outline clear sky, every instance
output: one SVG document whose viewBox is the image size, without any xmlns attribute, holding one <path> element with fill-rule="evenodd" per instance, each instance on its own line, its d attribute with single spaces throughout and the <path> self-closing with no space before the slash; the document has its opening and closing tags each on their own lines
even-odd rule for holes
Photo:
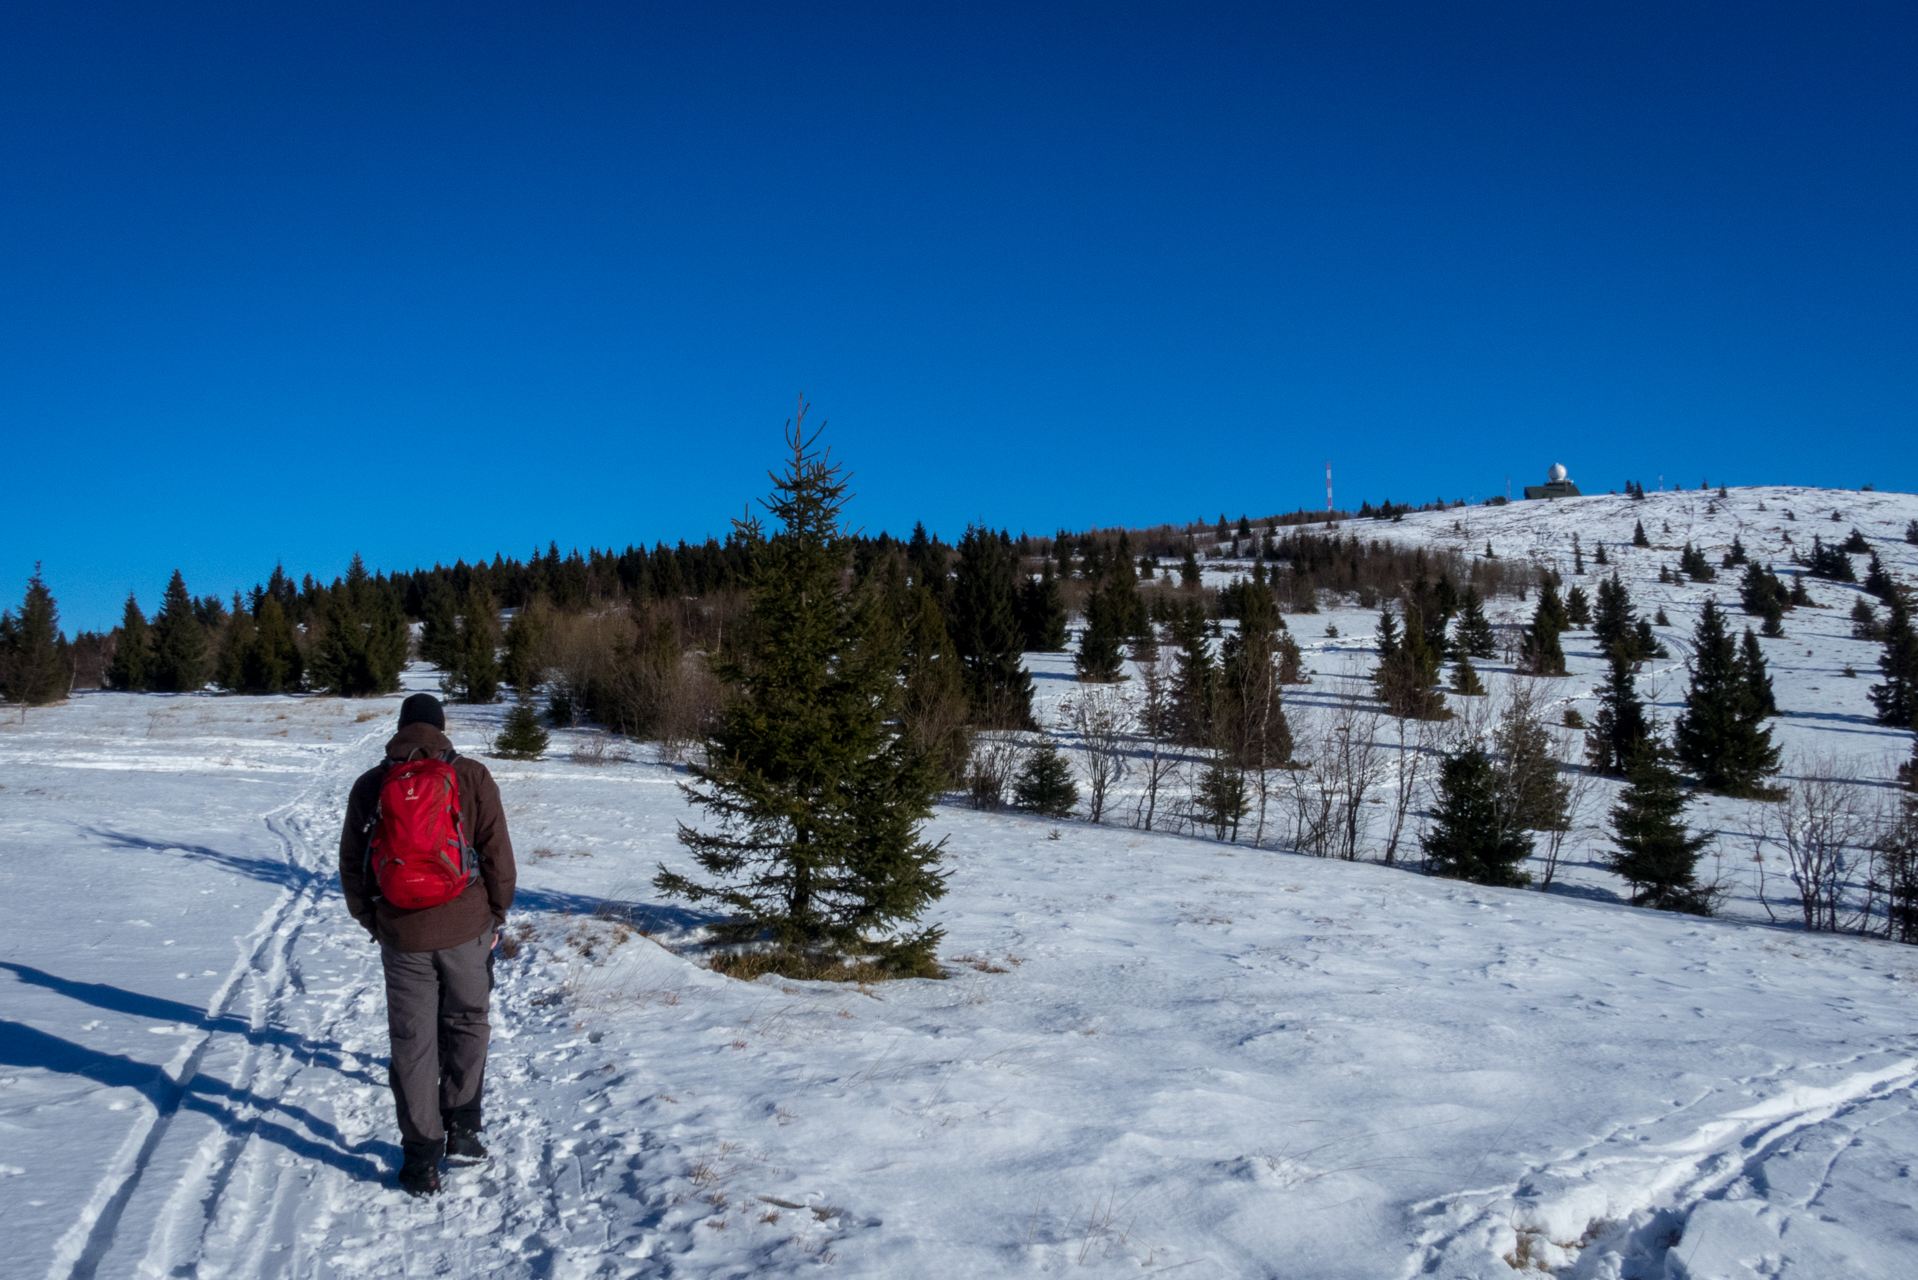
<svg viewBox="0 0 1918 1280">
<path fill-rule="evenodd" d="M 274 565 L 332 577 L 357 548 L 376 567 L 722 533 L 778 459 L 780 427 L 802 390 L 857 478 L 856 519 L 870 531 L 1143 523 L 1321 505 L 1328 460 L 1341 502 L 1492 495 L 1562 461 L 1588 490 L 1701 479 L 1911 489 L 1918 480 L 1918 11 L 1908 3 L 1047 4 L 229 3 L 18 2 L 0 8 L 0 589 L 9 602 L 41 559 L 69 629 L 110 624 L 130 586 L 150 610 L 176 565 L 197 594 L 251 585 Z"/>
</svg>

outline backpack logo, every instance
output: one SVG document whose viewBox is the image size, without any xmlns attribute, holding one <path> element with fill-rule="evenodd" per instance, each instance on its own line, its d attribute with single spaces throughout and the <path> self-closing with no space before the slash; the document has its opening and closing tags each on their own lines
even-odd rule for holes
<svg viewBox="0 0 1918 1280">
<path fill-rule="evenodd" d="M 380 896 L 402 909 L 422 909 L 448 903 L 465 891 L 477 869 L 476 853 L 464 838 L 457 779 L 453 766 L 440 759 L 421 759 L 393 765 L 382 782 L 368 844 L 368 862 Z"/>
</svg>

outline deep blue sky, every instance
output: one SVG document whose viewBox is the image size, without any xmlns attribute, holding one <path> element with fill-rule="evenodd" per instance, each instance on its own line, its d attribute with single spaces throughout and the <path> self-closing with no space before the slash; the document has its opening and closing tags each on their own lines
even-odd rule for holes
<svg viewBox="0 0 1918 1280">
<path fill-rule="evenodd" d="M 175 565 L 198 593 L 250 585 L 275 563 L 332 576 L 357 548 L 377 567 L 723 532 L 778 458 L 780 425 L 803 390 L 857 479 L 856 519 L 871 531 L 1139 523 L 1320 505 L 1329 460 L 1342 501 L 1491 495 L 1562 460 L 1589 489 L 1674 479 L 1914 488 L 1918 395 L 1918 18 L 1910 5 L 1597 3 L 1135 5 L 149 4 L 20 1 L 0 10 L 0 592 L 9 602 L 40 558 L 70 628 L 110 624 L 130 586 L 150 609 Z"/>
</svg>

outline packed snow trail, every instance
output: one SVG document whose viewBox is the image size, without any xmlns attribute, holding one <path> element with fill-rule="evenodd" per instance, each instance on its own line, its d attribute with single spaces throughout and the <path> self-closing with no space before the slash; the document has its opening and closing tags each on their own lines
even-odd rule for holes
<svg viewBox="0 0 1918 1280">
<path fill-rule="evenodd" d="M 301 796 L 261 818 L 278 839 L 291 880 L 250 935 L 240 942 L 241 956 L 216 992 L 200 1028 L 179 1027 L 186 1041 L 164 1071 L 165 1089 L 145 1123 L 136 1127 L 55 1252 L 48 1278 L 83 1280 L 124 1270 L 165 1276 L 196 1268 L 210 1246 L 214 1223 L 231 1202 L 226 1195 L 232 1176 L 262 1132 L 270 1129 L 286 1145 L 338 1143 L 339 1133 L 306 1111 L 280 1102 L 301 1069 L 317 1066 L 345 1012 L 340 1002 L 330 1006 L 316 1037 L 296 1035 L 277 1023 L 300 976 L 294 951 L 309 927 L 335 925 L 341 913 L 323 850 L 308 839 L 314 825 L 342 809 L 345 792 L 363 765 L 364 749 L 384 732 L 377 729 L 324 760 Z M 203 1134 L 168 1141 L 181 1110 L 225 1113 L 231 1123 L 203 1126 Z M 380 1163 L 360 1153 L 356 1168 L 364 1177 L 376 1174 Z M 138 1267 L 122 1267 L 138 1250 Z"/>
</svg>

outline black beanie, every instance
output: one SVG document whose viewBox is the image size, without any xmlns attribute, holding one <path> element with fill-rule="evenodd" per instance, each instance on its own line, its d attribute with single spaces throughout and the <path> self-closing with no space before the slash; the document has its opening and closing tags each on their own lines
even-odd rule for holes
<svg viewBox="0 0 1918 1280">
<path fill-rule="evenodd" d="M 429 693 L 418 693 L 407 698 L 402 704 L 399 717 L 400 729 L 415 723 L 427 724 L 443 732 L 445 727 L 445 719 L 442 703 Z"/>
</svg>

